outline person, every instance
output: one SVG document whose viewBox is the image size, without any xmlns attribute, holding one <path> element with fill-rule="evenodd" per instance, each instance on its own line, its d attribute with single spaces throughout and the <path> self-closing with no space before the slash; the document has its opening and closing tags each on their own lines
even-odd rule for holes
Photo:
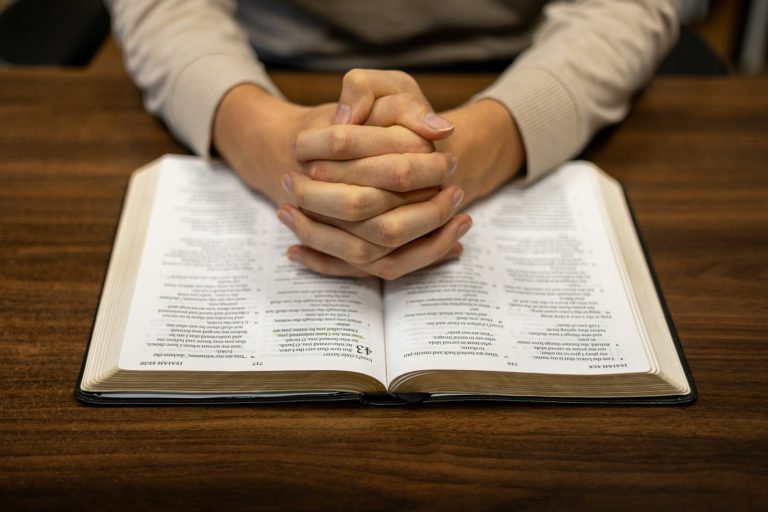
<svg viewBox="0 0 768 512">
<path fill-rule="evenodd" d="M 625 117 L 633 94 L 647 81 L 676 38 L 678 27 L 674 0 L 582 0 L 563 2 L 506 0 L 442 1 L 296 0 L 107 0 L 128 70 L 143 92 L 147 109 L 163 118 L 174 135 L 201 156 L 221 155 L 249 185 L 279 205 L 278 216 L 303 242 L 288 249 L 287 257 L 323 274 L 346 276 L 375 276 L 390 279 L 461 254 L 460 238 L 471 228 L 471 218 L 460 210 L 514 178 L 531 181 L 578 153 L 598 129 Z M 447 112 L 435 113 L 414 78 L 396 68 L 441 66 L 503 60 L 512 62 L 492 86 Z M 303 107 L 286 100 L 268 76 L 262 61 L 315 70 L 349 70 L 344 76 L 337 103 Z"/>
</svg>

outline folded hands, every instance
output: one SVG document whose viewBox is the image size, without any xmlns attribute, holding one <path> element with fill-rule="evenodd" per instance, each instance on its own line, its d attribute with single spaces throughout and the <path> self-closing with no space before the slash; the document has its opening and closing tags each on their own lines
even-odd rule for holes
<svg viewBox="0 0 768 512">
<path fill-rule="evenodd" d="M 303 242 L 288 249 L 288 257 L 318 272 L 331 275 L 362 277 L 372 275 L 390 280 L 426 266 L 459 256 L 463 250 L 459 239 L 471 228 L 472 219 L 459 210 L 471 201 L 489 193 L 514 175 L 523 164 L 523 149 L 514 121 L 504 107 L 492 100 L 480 101 L 441 115 L 435 114 L 414 78 L 400 71 L 354 70 L 345 75 L 338 104 L 301 107 L 269 95 L 254 85 L 241 85 L 228 92 L 219 107 L 214 124 L 214 146 L 252 187 L 262 191 L 279 206 L 278 217 Z"/>
</svg>

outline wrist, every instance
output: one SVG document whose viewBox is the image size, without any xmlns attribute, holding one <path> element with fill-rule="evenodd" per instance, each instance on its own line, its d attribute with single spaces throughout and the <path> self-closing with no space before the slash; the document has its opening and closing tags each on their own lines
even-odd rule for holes
<svg viewBox="0 0 768 512">
<path fill-rule="evenodd" d="M 290 154 L 291 127 L 304 109 L 272 95 L 254 84 L 241 84 L 231 89 L 220 102 L 214 118 L 213 133 L 213 147 L 219 154 L 241 177 L 249 186 L 263 193 L 275 203 L 283 202 L 288 198 L 280 183 L 280 179 L 285 172 L 293 169 L 295 163 Z"/>
<path fill-rule="evenodd" d="M 458 158 L 458 167 L 448 183 L 461 186 L 465 194 L 464 206 L 489 194 L 521 172 L 525 161 L 525 151 L 521 136 L 514 119 L 505 106 L 495 100 L 485 99 L 442 114 L 456 126 L 453 136 L 436 143 L 437 149 L 453 153 Z"/>
</svg>

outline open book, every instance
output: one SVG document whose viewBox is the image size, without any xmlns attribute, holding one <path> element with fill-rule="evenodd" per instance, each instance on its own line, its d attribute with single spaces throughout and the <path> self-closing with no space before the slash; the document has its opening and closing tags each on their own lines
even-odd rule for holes
<svg viewBox="0 0 768 512">
<path fill-rule="evenodd" d="M 638 240 L 621 186 L 590 163 L 573 161 L 528 188 L 512 184 L 467 210 L 475 219 L 461 258 L 389 282 L 320 276 L 289 261 L 284 254 L 296 237 L 276 220 L 274 207 L 244 185 L 231 170 L 193 157 L 167 156 L 135 172 L 130 183 L 76 397 L 90 403 L 222 402 L 362 399 L 369 402 L 483 399 L 679 403 L 695 400 L 695 387 Z"/>
</svg>

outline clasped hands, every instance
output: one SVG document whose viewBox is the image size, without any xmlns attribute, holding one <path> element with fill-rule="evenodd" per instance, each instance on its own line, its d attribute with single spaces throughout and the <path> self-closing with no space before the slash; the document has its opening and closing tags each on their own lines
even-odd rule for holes
<svg viewBox="0 0 768 512">
<path fill-rule="evenodd" d="M 303 242 L 288 249 L 288 257 L 322 274 L 361 277 L 373 275 L 390 280 L 432 264 L 460 256 L 463 247 L 458 240 L 472 227 L 471 217 L 458 211 L 468 201 L 463 188 L 472 187 L 471 200 L 487 194 L 508 178 L 514 171 L 485 174 L 501 161 L 499 150 L 485 151 L 471 163 L 478 166 L 478 174 L 457 179 L 455 173 L 459 164 L 455 150 L 472 144 L 466 136 L 463 145 L 449 144 L 455 128 L 453 122 L 434 113 L 413 77 L 398 71 L 354 70 L 344 76 L 339 103 L 305 108 L 271 96 L 255 85 L 237 86 L 225 96 L 217 111 L 214 126 L 214 145 L 247 183 L 265 194 L 279 206 L 278 217 Z M 502 109 L 501 123 L 513 124 L 507 112 L 493 101 L 485 101 L 485 108 Z M 485 115 L 476 108 L 471 116 L 453 116 L 460 121 Z M 497 129 L 488 110 L 486 127 Z"/>
<path fill-rule="evenodd" d="M 433 142 L 451 136 L 454 124 L 434 113 L 413 79 L 401 72 L 356 70 L 346 74 L 332 124 L 300 131 L 292 143 L 292 153 L 303 168 L 285 174 L 280 181 L 295 205 L 283 204 L 278 211 L 279 219 L 296 234 L 303 244 L 289 248 L 289 258 L 323 274 L 350 276 L 375 276 L 391 279 L 442 260 L 458 257 L 463 247 L 458 241 L 471 227 L 471 220 L 467 214 L 456 215 L 462 203 L 463 191 L 456 185 L 446 186 L 446 180 L 457 168 L 457 158 L 452 154 L 435 150 Z"/>
</svg>

